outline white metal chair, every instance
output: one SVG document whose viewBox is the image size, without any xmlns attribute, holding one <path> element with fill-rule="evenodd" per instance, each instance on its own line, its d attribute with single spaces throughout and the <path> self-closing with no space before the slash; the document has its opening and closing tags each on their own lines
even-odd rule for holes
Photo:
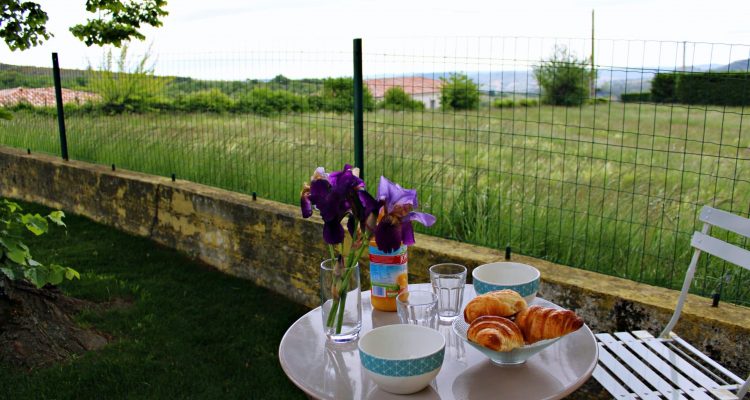
<svg viewBox="0 0 750 400">
<path fill-rule="evenodd" d="M 710 236 L 711 227 L 716 226 L 750 239 L 750 220 L 727 212 L 705 206 L 701 211 L 699 219 L 704 223 L 702 231 L 694 233 L 691 242 L 694 251 L 673 316 L 659 337 L 655 338 L 646 331 L 620 332 L 614 334 L 602 333 L 596 335 L 599 348 L 599 362 L 593 374 L 596 379 L 615 399 L 716 399 L 725 400 L 743 398 L 747 393 L 750 386 L 750 375 L 745 381 L 723 367 L 672 332 L 679 318 L 701 254 L 704 252 L 750 270 L 750 251 Z"/>
</svg>

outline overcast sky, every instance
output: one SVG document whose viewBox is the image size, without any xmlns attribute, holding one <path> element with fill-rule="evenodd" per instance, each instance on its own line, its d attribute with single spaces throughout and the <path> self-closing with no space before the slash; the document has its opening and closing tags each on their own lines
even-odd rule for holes
<svg viewBox="0 0 750 400">
<path fill-rule="evenodd" d="M 624 41 L 598 43 L 599 63 L 610 65 L 626 63 L 632 66 L 681 64 L 681 44 L 656 41 L 724 43 L 750 45 L 750 0 L 693 1 L 689 0 L 599 0 L 577 1 L 545 0 L 532 1 L 414 0 L 251 0 L 169 0 L 167 8 L 170 14 L 160 29 L 146 29 L 147 43 L 134 43 L 134 52 L 142 52 L 148 42 L 152 44 L 152 53 L 158 57 L 157 71 L 193 75 L 243 75 L 248 66 L 257 66 L 259 76 L 278 70 L 293 76 L 311 76 L 345 74 L 349 70 L 351 39 L 362 36 L 366 53 L 383 54 L 380 64 L 369 64 L 371 69 L 385 72 L 402 68 L 417 70 L 426 64 L 425 69 L 442 70 L 455 61 L 442 59 L 437 66 L 434 57 L 482 58 L 488 54 L 499 59 L 534 59 L 547 53 L 554 47 L 554 40 L 516 42 L 488 37 L 589 38 L 591 34 L 591 10 L 596 9 L 596 38 L 636 40 L 634 44 Z M 102 52 L 98 47 L 87 48 L 69 33 L 68 27 L 87 18 L 83 0 L 38 0 L 50 16 L 48 30 L 56 36 L 33 50 L 11 52 L 5 45 L 0 46 L 0 63 L 49 66 L 51 52 L 58 51 L 64 68 L 99 64 Z M 693 45 L 686 52 L 687 63 L 721 63 L 750 57 L 749 46 Z M 579 55 L 588 56 L 589 41 L 567 41 Z M 484 65 L 456 65 L 456 69 L 483 69 Z M 493 62 L 492 68 L 509 67 L 501 62 Z M 408 56 L 388 58 L 385 54 Z M 230 68 L 228 59 L 237 59 Z M 275 53 L 263 53 L 259 50 L 271 50 Z M 217 66 L 209 64 L 213 57 Z M 366 60 L 373 63 L 375 55 Z"/>
</svg>

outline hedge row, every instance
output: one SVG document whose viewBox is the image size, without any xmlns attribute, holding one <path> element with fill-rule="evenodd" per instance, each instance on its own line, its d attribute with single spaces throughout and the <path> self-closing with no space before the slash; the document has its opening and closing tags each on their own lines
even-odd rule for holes
<svg viewBox="0 0 750 400">
<path fill-rule="evenodd" d="M 750 105 L 750 73 L 736 72 L 719 73 L 715 72 L 706 72 L 704 73 L 663 73 L 657 74 L 652 82 L 651 99 L 656 102 L 673 102 L 685 104 L 716 105 L 737 106 Z"/>
<path fill-rule="evenodd" d="M 622 93 L 620 97 L 622 102 L 626 103 L 631 102 L 647 102 L 651 101 L 651 92 L 641 92 L 639 93 Z"/>
</svg>

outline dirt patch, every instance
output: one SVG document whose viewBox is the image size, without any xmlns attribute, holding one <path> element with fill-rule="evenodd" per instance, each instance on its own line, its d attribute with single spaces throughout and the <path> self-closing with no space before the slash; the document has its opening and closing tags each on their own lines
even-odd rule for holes
<svg viewBox="0 0 750 400">
<path fill-rule="evenodd" d="M 38 289 L 32 285 L 22 282 L 11 282 L 3 277 L 0 281 L 0 362 L 21 368 L 31 369 L 46 366 L 69 359 L 84 352 L 100 349 L 113 339 L 95 330 L 80 327 L 74 320 L 75 315 L 86 309 L 99 310 L 109 308 L 109 304 L 98 304 L 66 296 L 55 288 Z M 111 306 L 118 308 L 128 306 L 127 301 L 119 301 Z"/>
</svg>

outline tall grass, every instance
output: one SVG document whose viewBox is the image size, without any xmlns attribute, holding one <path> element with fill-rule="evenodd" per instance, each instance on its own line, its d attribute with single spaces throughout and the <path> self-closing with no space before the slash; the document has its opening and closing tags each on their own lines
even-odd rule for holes
<svg viewBox="0 0 750 400">
<path fill-rule="evenodd" d="M 690 257 L 689 238 L 695 228 L 697 212 L 704 203 L 747 216 L 750 205 L 750 130 L 745 109 L 610 103 L 571 108 L 540 106 L 462 113 L 377 111 L 365 114 L 365 168 L 367 185 L 373 189 L 381 173 L 407 187 L 418 187 L 422 208 L 438 216 L 438 224 L 423 232 L 501 249 L 509 244 L 515 251 L 582 268 L 671 288 L 679 288 Z M 297 205 L 300 185 L 318 165 L 333 169 L 352 161 L 351 115 L 317 113 L 274 116 L 153 113 L 144 115 L 95 116 L 77 115 L 67 120 L 71 158 L 162 175 L 177 173 L 177 177 Z M 59 146 L 53 118 L 18 112 L 13 120 L 0 122 L 0 143 L 57 154 Z M 727 264 L 701 264 L 692 291 L 709 296 L 730 272 L 731 280 L 721 285 L 723 299 L 750 305 L 750 274 Z"/>
</svg>

